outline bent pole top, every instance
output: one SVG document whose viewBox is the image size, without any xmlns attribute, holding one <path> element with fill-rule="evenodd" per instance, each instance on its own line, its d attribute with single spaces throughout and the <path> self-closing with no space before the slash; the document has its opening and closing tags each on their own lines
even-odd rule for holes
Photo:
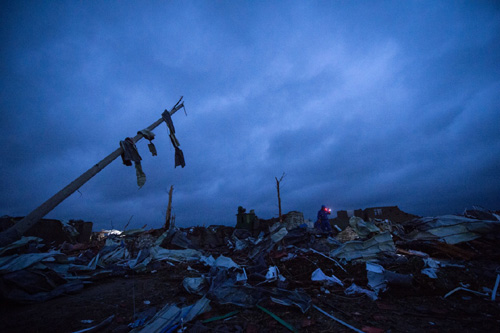
<svg viewBox="0 0 500 333">
<path fill-rule="evenodd" d="M 19 238 L 29 229 L 67 198 L 98 173 L 123 153 L 123 149 L 120 147 L 114 151 L 81 175 L 38 207 L 18 222 L 8 229 L 0 233 L 0 247 L 6 246 Z M 172 115 L 183 107 L 182 96 L 169 113 Z M 163 122 L 164 118 L 160 118 L 148 127 L 146 128 L 151 131 Z M 142 134 L 138 134 L 132 139 L 136 142 L 143 138 Z"/>
</svg>

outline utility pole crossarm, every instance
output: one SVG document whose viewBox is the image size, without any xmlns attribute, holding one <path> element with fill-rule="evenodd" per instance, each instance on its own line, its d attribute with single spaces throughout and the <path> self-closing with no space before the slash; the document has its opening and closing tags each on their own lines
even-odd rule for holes
<svg viewBox="0 0 500 333">
<path fill-rule="evenodd" d="M 120 147 L 114 151 L 81 175 L 34 210 L 18 222 L 8 229 L 0 233 L 0 247 L 6 246 L 19 238 L 29 229 L 67 198 L 108 165 L 122 154 L 123 149 Z M 182 96 L 181 98 L 169 113 L 172 115 L 183 107 Z M 151 131 L 163 122 L 164 118 L 160 118 L 148 127 L 146 128 Z M 134 143 L 139 141 L 143 136 L 142 134 L 138 134 L 133 138 Z"/>
</svg>

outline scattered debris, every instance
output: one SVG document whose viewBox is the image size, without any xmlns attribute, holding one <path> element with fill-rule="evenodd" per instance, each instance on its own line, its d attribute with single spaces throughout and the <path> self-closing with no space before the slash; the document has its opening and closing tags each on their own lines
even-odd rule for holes
<svg viewBox="0 0 500 333">
<path fill-rule="evenodd" d="M 484 220 L 474 219 L 462 216 L 450 215 L 443 215 L 445 216 L 420 218 L 411 221 L 405 224 L 405 227 L 412 227 L 414 230 L 407 235 L 409 240 L 435 240 L 449 244 L 456 244 L 474 240 L 483 236 L 495 239 L 500 239 L 500 233 L 494 231 L 500 230 L 500 221 L 496 220 Z"/>
<path fill-rule="evenodd" d="M 492 293 L 491 300 L 494 301 L 495 301 L 497 293 L 498 288 L 500 281 L 500 274 L 497 274 L 496 282 L 495 283 Z"/>
<path fill-rule="evenodd" d="M 276 320 L 285 327 L 292 332 L 297 332 L 297 331 L 293 326 L 286 322 L 282 319 L 267 309 L 259 305 L 257 305 L 257 307 L 269 315 L 274 319 Z"/>
<path fill-rule="evenodd" d="M 153 317 L 143 328 L 132 332 L 174 332 L 182 325 L 191 321 L 197 316 L 210 310 L 209 300 L 205 298 L 202 298 L 194 304 L 180 308 L 175 305 L 168 304 Z"/>
<path fill-rule="evenodd" d="M 363 294 L 367 295 L 370 299 L 374 301 L 378 299 L 377 293 L 376 292 L 365 289 L 358 286 L 354 283 L 351 286 L 344 290 L 344 293 L 347 295 L 359 294 Z"/>
<path fill-rule="evenodd" d="M 340 285 L 343 286 L 343 282 L 333 275 L 329 277 L 319 268 L 312 273 L 311 280 L 314 281 L 325 281 L 328 283 L 335 283 Z"/>
<path fill-rule="evenodd" d="M 394 253 L 396 250 L 391 234 L 389 232 L 385 232 L 373 236 L 373 237 L 365 241 L 349 241 L 345 243 L 337 249 L 332 251 L 330 254 L 331 257 L 335 257 L 349 261 L 356 259 L 362 259 L 366 260 L 374 258 L 383 252 L 387 252 Z"/>
<path fill-rule="evenodd" d="M 220 226 L 177 228 L 172 222 L 168 229 L 148 230 L 141 228 L 124 231 L 110 230 L 94 233 L 88 241 L 80 243 L 71 227 L 64 230 L 71 235 L 64 243 L 48 245 L 43 237 L 26 236 L 0 249 L 0 294 L 4 301 L 29 306 L 63 300 L 66 295 L 78 293 L 85 295 L 101 285 L 126 283 L 128 294 L 121 291 L 111 295 L 115 301 L 93 297 L 92 307 L 108 306 L 101 316 L 92 316 L 92 320 L 101 324 L 88 328 L 91 322 L 86 311 L 76 316 L 71 331 L 91 332 L 109 325 L 113 329 L 136 332 L 235 331 L 317 330 L 336 331 L 348 328 L 357 332 L 377 332 L 391 330 L 417 331 L 408 327 L 419 327 L 418 318 L 425 317 L 427 325 L 423 330 L 431 330 L 438 327 L 458 327 L 454 323 L 471 319 L 452 317 L 447 309 L 481 304 L 482 320 L 473 323 L 483 331 L 491 331 L 499 319 L 497 313 L 497 294 L 500 282 L 497 228 L 499 221 L 453 216 L 418 218 L 398 224 L 384 220 L 365 221 L 358 216 L 350 217 L 348 226 L 335 237 L 318 233 L 297 211 L 283 215 L 283 222 L 273 220 L 268 223 L 253 217 L 252 213 L 239 216 L 238 223 L 245 228 L 252 219 L 252 227 L 242 229 Z M 149 281 L 154 281 L 155 289 L 143 292 Z M 1 321 L 15 325 L 2 314 Z M 136 287 L 139 280 L 145 280 L 141 288 Z M 14 310 L 5 309 L 11 316 Z M 15 330 L 10 326 L 6 326 L 7 331 Z M 430 299 L 420 303 L 416 299 Z"/>
<path fill-rule="evenodd" d="M 92 327 L 77 331 L 73 332 L 74 333 L 86 333 L 97 332 L 101 330 L 103 328 L 111 324 L 115 316 L 113 315 L 112 315 L 97 325 Z"/>
<path fill-rule="evenodd" d="M 313 305 L 314 308 L 326 316 L 334 320 L 356 332 L 362 333 L 364 332 L 343 321 L 337 318 L 323 310 L 315 305 Z"/>
<path fill-rule="evenodd" d="M 488 296 L 488 294 L 487 293 L 483 293 L 472 290 L 462 287 L 457 287 L 445 295 L 444 298 L 446 298 L 451 295 L 458 291 L 462 290 L 465 291 L 472 293 L 479 296 Z"/>
</svg>

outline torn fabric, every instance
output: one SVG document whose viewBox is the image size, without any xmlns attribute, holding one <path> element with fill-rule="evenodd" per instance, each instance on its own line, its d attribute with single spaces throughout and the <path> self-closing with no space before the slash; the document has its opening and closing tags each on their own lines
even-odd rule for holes
<svg viewBox="0 0 500 333">
<path fill-rule="evenodd" d="M 162 118 L 163 118 L 170 132 L 174 133 L 175 135 L 175 128 L 173 122 L 171 118 L 171 116 L 168 110 L 165 110 L 162 114 Z"/>
<path fill-rule="evenodd" d="M 162 118 L 163 118 L 169 130 L 169 136 L 173 146 L 175 150 L 175 167 L 180 166 L 183 168 L 185 167 L 185 161 L 183 153 L 181 149 L 179 148 L 180 144 L 175 135 L 175 128 L 172 121 L 170 113 L 166 109 L 162 114 Z"/>
<path fill-rule="evenodd" d="M 145 184 L 146 180 L 146 176 L 142 169 L 141 161 L 142 159 L 138 152 L 137 148 L 132 138 L 127 137 L 124 141 L 120 141 L 120 146 L 122 147 L 123 151 L 121 155 L 123 163 L 128 166 L 131 166 L 133 161 L 135 165 L 137 182 L 138 186 L 141 187 Z"/>
<path fill-rule="evenodd" d="M 183 153 L 181 149 L 177 147 L 175 147 L 175 167 L 180 166 L 183 168 L 185 167 L 185 162 Z"/>
<path fill-rule="evenodd" d="M 121 147 L 122 147 L 123 151 L 121 155 L 123 163 L 124 164 L 128 166 L 131 166 L 133 161 L 135 163 L 139 162 L 139 164 L 142 159 L 138 152 L 137 148 L 132 138 L 129 137 L 124 140 L 119 142 Z"/>
<path fill-rule="evenodd" d="M 136 133 L 140 134 L 151 143 L 148 144 L 148 147 L 153 156 L 157 156 L 157 151 L 155 146 L 152 141 L 155 137 L 155 134 L 151 131 L 147 129 L 144 129 Z"/>
<path fill-rule="evenodd" d="M 136 175 L 137 181 L 137 185 L 140 187 L 144 186 L 144 185 L 146 181 L 146 176 L 142 169 L 142 166 L 140 162 L 139 163 L 135 163 Z"/>
<path fill-rule="evenodd" d="M 169 130 L 169 135 L 171 140 L 174 147 L 176 147 L 180 146 L 180 144 L 177 139 L 175 135 L 175 128 L 169 112 L 167 111 L 169 110 L 165 110 L 162 114 L 162 118 L 163 118 Z"/>
</svg>

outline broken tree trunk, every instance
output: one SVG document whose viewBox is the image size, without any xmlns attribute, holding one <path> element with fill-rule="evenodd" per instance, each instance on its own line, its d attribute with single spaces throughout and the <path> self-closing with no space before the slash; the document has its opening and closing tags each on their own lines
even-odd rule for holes
<svg viewBox="0 0 500 333">
<path fill-rule="evenodd" d="M 8 229 L 0 233 L 0 247 L 6 246 L 19 238 L 28 230 L 63 201 L 114 160 L 122 154 L 123 149 L 120 147 L 85 172 L 30 213 L 21 220 Z M 172 115 L 183 107 L 183 101 L 181 104 L 182 96 L 179 101 L 172 109 L 169 113 Z M 164 118 L 160 118 L 148 127 L 146 128 L 151 131 L 163 122 Z M 143 138 L 142 134 L 137 134 L 133 139 L 134 143 Z"/>
<path fill-rule="evenodd" d="M 171 185 L 169 192 L 169 197 L 167 209 L 166 215 L 166 219 L 164 228 L 168 230 L 170 226 L 171 212 L 172 199 L 173 189 L 173 185 Z"/>
<path fill-rule="evenodd" d="M 279 181 L 277 177 L 275 177 L 276 181 L 276 185 L 278 198 L 279 214 L 279 221 L 282 222 L 282 212 L 281 205 L 280 188 L 280 183 L 283 179 L 285 175 L 284 171 Z"/>
</svg>

